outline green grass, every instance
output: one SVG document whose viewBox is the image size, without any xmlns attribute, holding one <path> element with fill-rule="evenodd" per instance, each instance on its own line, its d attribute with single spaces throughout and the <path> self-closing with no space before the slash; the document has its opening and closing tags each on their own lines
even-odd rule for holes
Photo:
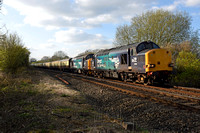
<svg viewBox="0 0 200 133">
<path fill-rule="evenodd" d="M 30 96 L 34 96 L 38 94 L 38 91 L 32 89 L 28 89 L 27 94 Z"/>
<path fill-rule="evenodd" d="M 67 107 L 60 107 L 58 108 L 53 110 L 54 113 L 65 113 L 75 111 L 71 108 Z"/>
<path fill-rule="evenodd" d="M 25 112 L 20 114 L 17 116 L 24 118 L 28 118 L 32 115 L 31 114 L 27 112 L 28 113 Z"/>
<path fill-rule="evenodd" d="M 69 95 L 63 94 L 62 93 L 61 97 L 71 97 Z"/>
</svg>

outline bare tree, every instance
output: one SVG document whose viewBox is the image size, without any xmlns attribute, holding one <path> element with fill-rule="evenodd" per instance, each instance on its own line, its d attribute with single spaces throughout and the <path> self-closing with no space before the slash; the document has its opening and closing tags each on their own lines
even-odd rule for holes
<svg viewBox="0 0 200 133">
<path fill-rule="evenodd" d="M 190 42 L 192 46 L 191 52 L 192 51 L 193 53 L 197 53 L 197 57 L 200 58 L 200 43 L 199 45 L 200 41 L 200 35 L 198 30 L 197 30 L 193 32 L 192 32 L 190 36 L 191 40 L 190 38 Z"/>
<path fill-rule="evenodd" d="M 57 51 L 57 53 L 56 51 L 52 57 L 52 60 L 59 60 L 67 58 L 69 58 L 69 57 L 65 52 L 61 51 Z"/>
<path fill-rule="evenodd" d="M 162 46 L 167 43 L 179 43 L 183 41 L 190 40 L 191 28 L 191 18 L 187 13 L 183 12 L 178 12 L 174 13 L 169 11 L 161 10 L 152 10 L 137 16 L 133 17 L 132 20 L 131 24 L 129 27 L 128 25 L 120 26 L 117 28 L 116 37 L 114 44 L 121 45 L 136 42 L 146 41 L 150 40 L 156 43 L 161 46 Z"/>
<path fill-rule="evenodd" d="M 0 11 L 2 6 L 3 0 L 0 0 Z"/>
<path fill-rule="evenodd" d="M 42 62 L 46 62 L 51 60 L 51 57 L 47 56 L 43 56 L 41 60 Z"/>
<path fill-rule="evenodd" d="M 168 11 L 162 10 L 158 10 L 154 11 L 155 10 L 144 13 L 140 16 L 134 17 L 132 20 L 132 25 L 133 29 L 138 33 L 136 35 L 137 41 L 142 41 L 151 40 L 160 45 L 164 45 L 166 43 L 179 43 L 181 42 L 189 39 L 190 33 L 191 18 L 190 17 L 187 13 L 183 12 L 179 12 L 173 13 Z"/>
<path fill-rule="evenodd" d="M 135 42 L 135 37 L 133 27 L 132 29 L 130 25 L 129 27 L 126 23 L 125 25 L 121 26 L 118 27 L 117 30 L 115 37 L 114 45 L 117 46 L 119 46 L 129 44 Z"/>
<path fill-rule="evenodd" d="M 8 34 L 8 31 L 5 24 L 2 24 L 0 27 L 0 39 L 2 42 L 4 38 L 5 39 L 6 38 L 6 34 Z M 3 5 L 3 0 L 0 0 L 0 11 L 1 13 L 2 3 Z M 1 44 L 0 43 L 0 45 L 1 45 Z"/>
<path fill-rule="evenodd" d="M 93 50 L 90 49 L 86 50 L 86 51 L 79 54 L 78 55 L 78 56 L 82 56 L 90 54 L 94 54 L 102 50 L 103 49 L 95 49 Z"/>
<path fill-rule="evenodd" d="M 31 58 L 30 61 L 30 63 L 37 62 L 37 59 L 35 58 Z"/>
</svg>

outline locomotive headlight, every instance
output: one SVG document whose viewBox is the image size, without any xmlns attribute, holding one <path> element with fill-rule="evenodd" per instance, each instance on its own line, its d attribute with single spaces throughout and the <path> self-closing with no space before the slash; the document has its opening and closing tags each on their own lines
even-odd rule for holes
<svg viewBox="0 0 200 133">
<path fill-rule="evenodd" d="M 171 63 L 167 66 L 172 67 L 175 65 L 172 63 Z"/>
<path fill-rule="evenodd" d="M 154 68 L 155 66 L 155 64 L 149 64 L 145 67 Z"/>
<path fill-rule="evenodd" d="M 149 66 L 150 68 L 154 68 L 155 66 L 155 64 L 150 64 Z"/>
</svg>

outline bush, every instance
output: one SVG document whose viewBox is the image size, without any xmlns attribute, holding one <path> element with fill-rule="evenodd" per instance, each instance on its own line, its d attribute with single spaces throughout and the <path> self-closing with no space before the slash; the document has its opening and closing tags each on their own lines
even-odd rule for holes
<svg viewBox="0 0 200 133">
<path fill-rule="evenodd" d="M 4 39 L 1 40 L 0 45 L 0 69 L 5 72 L 8 73 L 14 74 L 20 69 L 23 67 L 27 67 L 29 64 L 29 57 L 30 53 L 28 49 L 24 47 L 21 40 L 17 35 L 18 34 L 9 34 L 11 35 L 7 35 Z"/>
<path fill-rule="evenodd" d="M 187 52 L 181 51 L 183 52 L 180 52 L 176 60 L 177 71 L 177 75 L 174 77 L 174 81 L 179 85 L 188 86 L 196 87 L 200 87 L 200 59 L 198 59 L 196 54 L 194 54 L 191 52 Z"/>
</svg>

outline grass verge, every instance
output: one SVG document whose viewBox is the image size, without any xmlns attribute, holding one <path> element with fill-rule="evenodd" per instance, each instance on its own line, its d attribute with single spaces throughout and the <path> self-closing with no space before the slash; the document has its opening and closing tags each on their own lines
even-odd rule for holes
<svg viewBox="0 0 200 133">
<path fill-rule="evenodd" d="M 31 70 L 17 76 L 6 76 L 0 73 L 0 132 L 72 132 L 76 131 L 87 132 L 92 131 L 98 127 L 105 127 L 101 130 L 112 131 L 123 131 L 123 129 L 117 125 L 110 122 L 106 119 L 103 114 L 96 112 L 92 106 L 88 104 L 84 96 L 77 91 L 71 88 L 66 86 L 59 81 L 45 73 L 41 71 L 35 70 Z"/>
</svg>

